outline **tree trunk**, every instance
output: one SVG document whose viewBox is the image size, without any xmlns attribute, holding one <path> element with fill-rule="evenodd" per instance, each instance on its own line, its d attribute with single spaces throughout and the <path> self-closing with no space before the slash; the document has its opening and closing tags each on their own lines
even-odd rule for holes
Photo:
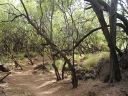
<svg viewBox="0 0 128 96">
<path fill-rule="evenodd" d="M 110 51 L 110 63 L 111 65 L 110 68 L 111 66 L 110 79 L 109 78 L 110 82 L 120 81 L 121 78 L 119 66 L 119 62 L 118 61 L 116 52 L 114 52 L 116 49 L 115 50 L 116 46 L 116 21 L 117 15 L 116 17 L 117 6 L 118 0 L 111 0 L 110 13 L 109 19 L 110 25 L 110 33 L 111 39 L 113 43 L 113 44 L 112 48 L 114 45 L 114 49 Z"/>
<path fill-rule="evenodd" d="M 56 75 L 57 81 L 61 80 L 61 79 L 58 69 L 55 64 L 55 59 L 53 59 L 53 64 L 52 65 L 54 69 Z M 54 58 L 54 57 L 53 56 L 53 58 Z"/>
<path fill-rule="evenodd" d="M 23 70 L 22 66 L 20 65 L 14 57 L 12 54 L 11 58 L 13 61 L 15 65 L 15 68 L 20 68 L 20 70 Z"/>
<path fill-rule="evenodd" d="M 35 65 L 34 64 L 31 57 L 30 53 L 27 47 L 26 48 L 26 56 L 27 54 L 26 58 L 27 57 L 31 64 L 31 65 Z"/>
<path fill-rule="evenodd" d="M 111 63 L 114 68 L 110 69 L 114 72 L 110 72 L 113 73 L 114 73 L 114 77 L 113 76 L 110 74 L 111 76 L 110 77 L 113 77 L 113 78 L 111 78 L 111 81 L 113 81 L 113 79 L 115 79 L 115 81 L 120 81 L 121 79 L 121 73 L 120 72 L 118 60 L 115 47 L 114 45 L 113 38 L 111 38 L 109 31 L 107 27 L 107 24 L 105 20 L 103 15 L 103 11 L 101 7 L 99 6 L 101 6 L 98 2 L 97 0 L 85 0 L 88 1 L 92 4 L 93 9 L 96 14 L 100 24 L 102 28 L 103 33 L 108 44 L 108 45 L 110 52 Z"/>
<path fill-rule="evenodd" d="M 66 56 L 66 55 L 62 53 L 58 47 L 49 39 L 45 30 L 43 29 L 39 29 L 39 27 L 31 20 L 28 12 L 23 1 L 24 0 L 20 0 L 21 3 L 23 7 L 26 14 L 25 17 L 27 20 L 29 24 L 31 24 L 36 31 L 37 33 L 38 34 L 44 38 L 47 44 L 49 44 L 52 50 L 55 50 L 58 54 L 59 52 L 59 54 L 63 59 L 64 57 L 64 59 L 67 63 L 68 64 L 70 69 L 71 69 L 72 75 L 71 73 L 72 77 L 72 82 L 73 88 L 76 88 L 78 85 L 78 79 L 77 79 L 75 70 L 70 61 Z"/>
<path fill-rule="evenodd" d="M 64 62 L 64 64 L 62 68 L 62 79 L 64 79 L 64 74 L 66 62 Z"/>
</svg>

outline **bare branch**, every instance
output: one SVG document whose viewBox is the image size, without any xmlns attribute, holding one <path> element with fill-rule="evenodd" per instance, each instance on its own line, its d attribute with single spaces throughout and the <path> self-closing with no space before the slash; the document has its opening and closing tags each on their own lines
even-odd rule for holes
<svg viewBox="0 0 128 96">
<path fill-rule="evenodd" d="M 22 0 L 20 0 L 21 3 L 23 7 L 26 14 L 27 19 L 30 19 L 28 12 L 25 6 L 25 5 Z"/>
<path fill-rule="evenodd" d="M 83 40 L 87 38 L 89 36 L 94 32 L 99 30 L 103 27 L 100 27 L 93 29 L 85 35 L 77 42 L 76 43 L 74 47 L 74 49 L 79 46 L 82 41 L 83 43 Z M 116 25 L 122 28 L 126 27 L 123 25 L 124 24 L 118 23 Z M 107 25 L 107 27 L 110 27 L 110 25 Z"/>
<path fill-rule="evenodd" d="M 4 3 L 0 4 L 1 5 L 7 5 L 11 7 L 11 6 L 20 13 L 23 13 L 12 4 L 10 3 Z"/>
<path fill-rule="evenodd" d="M 16 15 L 13 19 L 5 21 L 1 21 L 4 22 L 12 22 L 16 19 L 20 17 L 24 16 L 24 14 L 19 14 L 21 15 Z"/>
</svg>

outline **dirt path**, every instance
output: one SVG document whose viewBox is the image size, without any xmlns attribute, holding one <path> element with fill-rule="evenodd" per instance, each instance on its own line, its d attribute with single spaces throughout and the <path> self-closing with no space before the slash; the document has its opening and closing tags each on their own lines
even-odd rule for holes
<svg viewBox="0 0 128 96">
<path fill-rule="evenodd" d="M 8 89 L 7 87 L 6 92 L 7 96 L 44 96 L 47 94 L 44 94 L 48 92 L 46 90 L 46 92 L 44 91 L 43 93 L 41 89 L 47 86 L 56 82 L 53 74 L 48 73 L 42 74 L 34 74 L 33 75 L 32 70 L 27 70 L 29 71 L 13 72 L 12 73 L 6 80 L 7 83 L 8 81 Z"/>
<path fill-rule="evenodd" d="M 96 80 L 79 81 L 79 85 L 78 88 L 74 89 L 72 89 L 71 81 L 69 80 L 65 80 L 57 82 L 56 83 L 55 76 L 53 73 L 37 74 L 33 74 L 31 68 L 28 69 L 30 70 L 13 72 L 12 73 L 9 77 L 7 77 L 5 81 L 8 83 L 6 83 L 0 84 L 4 89 L 2 90 L 6 93 L 4 95 L 1 91 L 0 94 L 0 96 L 124 96 L 128 96 L 128 95 L 126 95 L 126 92 L 128 92 L 128 83 L 126 82 L 122 82 L 114 86 L 110 86 L 107 84 L 101 83 L 100 81 Z"/>
</svg>

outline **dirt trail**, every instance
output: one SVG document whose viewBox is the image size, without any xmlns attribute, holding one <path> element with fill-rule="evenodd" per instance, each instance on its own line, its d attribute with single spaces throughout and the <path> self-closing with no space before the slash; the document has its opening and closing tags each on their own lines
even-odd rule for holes
<svg viewBox="0 0 128 96">
<path fill-rule="evenodd" d="M 29 69 L 31 70 L 26 71 L 12 72 L 12 73 L 6 80 L 7 83 L 8 81 L 8 89 L 7 87 L 6 92 L 7 96 L 43 96 L 48 95 L 44 93 L 47 93 L 47 90 L 46 92 L 41 90 L 43 88 L 51 84 L 56 82 L 55 79 L 54 74 L 47 73 L 43 74 L 33 74 L 31 68 Z"/>
<path fill-rule="evenodd" d="M 74 89 L 72 89 L 71 81 L 69 80 L 65 80 L 57 82 L 56 83 L 55 76 L 53 73 L 37 74 L 33 74 L 32 71 L 33 68 L 32 67 L 28 67 L 30 68 L 24 71 L 16 71 L 12 72 L 12 74 L 4 80 L 8 83 L 6 83 L 0 84 L 0 86 L 4 87 L 3 91 L 6 93 L 4 95 L 1 91 L 0 94 L 0 96 L 128 96 L 126 92 L 128 92 L 128 82 L 121 82 L 117 84 L 114 86 L 110 86 L 107 84 L 101 83 L 100 81 L 96 80 L 79 81 L 79 85 L 78 88 Z"/>
</svg>

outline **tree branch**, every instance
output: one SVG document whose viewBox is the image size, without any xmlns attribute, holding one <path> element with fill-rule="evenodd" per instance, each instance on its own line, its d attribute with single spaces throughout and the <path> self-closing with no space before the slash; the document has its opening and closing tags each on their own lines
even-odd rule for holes
<svg viewBox="0 0 128 96">
<path fill-rule="evenodd" d="M 12 22 L 16 19 L 20 17 L 24 16 L 24 14 L 18 14 L 20 15 L 16 15 L 13 19 L 5 21 L 0 21 L 3 22 Z"/>
<path fill-rule="evenodd" d="M 79 46 L 82 41 L 83 43 L 83 40 L 89 36 L 94 32 L 99 30 L 103 27 L 99 27 L 94 29 L 93 29 L 85 35 L 75 44 L 74 49 Z M 126 27 L 121 23 L 117 23 L 116 25 L 122 28 Z M 110 27 L 110 25 L 107 25 L 107 27 Z"/>
</svg>

